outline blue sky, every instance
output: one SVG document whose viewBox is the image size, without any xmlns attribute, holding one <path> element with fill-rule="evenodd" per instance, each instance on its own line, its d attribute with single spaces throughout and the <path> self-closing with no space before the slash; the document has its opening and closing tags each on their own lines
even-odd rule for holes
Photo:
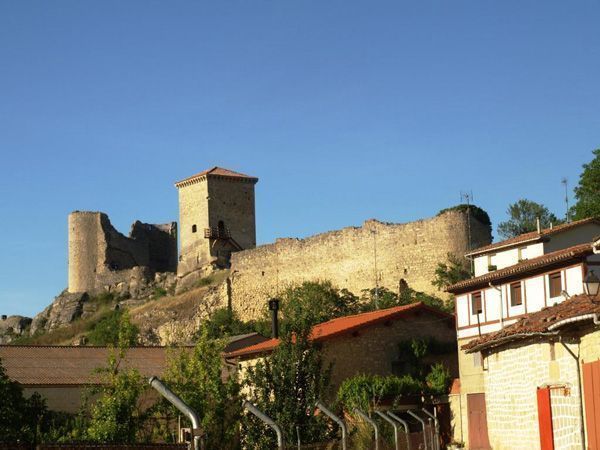
<svg viewBox="0 0 600 450">
<path fill-rule="evenodd" d="M 67 214 L 74 209 L 106 211 L 119 231 L 127 232 L 132 221 L 165 222 L 177 219 L 177 194 L 173 182 L 216 164 L 257 176 L 257 227 L 259 244 L 288 236 L 301 236 L 360 223 L 369 218 L 401 222 L 435 215 L 440 209 L 460 202 L 460 191 L 473 191 L 475 202 L 489 212 L 495 225 L 504 218 L 507 205 L 523 196 L 545 204 L 560 216 L 564 211 L 561 178 L 566 175 L 573 186 L 594 148 L 600 147 L 600 66 L 600 3 L 552 1 L 257 1 L 0 1 L 0 300 L 0 313 L 33 315 L 47 305 L 67 284 Z"/>
</svg>

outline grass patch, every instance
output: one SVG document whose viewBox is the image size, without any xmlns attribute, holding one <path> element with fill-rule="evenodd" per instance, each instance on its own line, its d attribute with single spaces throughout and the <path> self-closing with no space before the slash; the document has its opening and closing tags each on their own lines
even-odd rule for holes
<svg viewBox="0 0 600 450">
<path fill-rule="evenodd" d="M 212 284 L 214 280 L 213 279 L 210 275 L 206 277 L 201 278 L 195 283 L 195 287 L 203 287 L 208 286 Z"/>
<path fill-rule="evenodd" d="M 156 287 L 154 290 L 153 294 L 153 298 L 156 299 L 166 296 L 168 294 L 167 290 L 161 287 Z"/>
</svg>

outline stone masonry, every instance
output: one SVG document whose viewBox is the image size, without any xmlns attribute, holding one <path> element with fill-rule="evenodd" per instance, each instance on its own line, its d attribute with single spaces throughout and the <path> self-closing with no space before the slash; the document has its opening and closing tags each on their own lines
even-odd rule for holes
<svg viewBox="0 0 600 450">
<path fill-rule="evenodd" d="M 259 318 L 264 312 L 267 299 L 278 294 L 287 286 L 308 281 L 329 280 L 339 288 L 345 288 L 358 295 L 365 289 L 371 289 L 378 285 L 397 292 L 401 284 L 407 283 L 412 289 L 440 296 L 445 295 L 431 284 L 438 263 L 446 262 L 448 252 L 460 257 L 468 250 L 491 242 L 490 228 L 462 211 L 451 210 L 432 218 L 401 224 L 386 223 L 375 220 L 366 221 L 361 227 L 350 227 L 317 235 L 304 239 L 278 239 L 275 243 L 260 246 L 254 249 L 237 252 L 231 255 L 231 274 L 230 278 L 231 294 L 230 303 L 239 316 L 246 320 Z M 469 247 L 469 232 L 471 236 L 471 243 Z"/>
<path fill-rule="evenodd" d="M 72 293 L 83 292 L 96 293 L 120 283 L 128 283 L 133 279 L 145 278 L 153 279 L 155 272 L 175 272 L 177 261 L 177 228 L 175 223 L 157 225 L 147 224 L 137 221 L 133 224 L 128 238 L 121 234 L 112 226 L 107 215 L 100 212 L 89 212 L 75 211 L 69 215 L 69 276 L 68 291 Z"/>
</svg>

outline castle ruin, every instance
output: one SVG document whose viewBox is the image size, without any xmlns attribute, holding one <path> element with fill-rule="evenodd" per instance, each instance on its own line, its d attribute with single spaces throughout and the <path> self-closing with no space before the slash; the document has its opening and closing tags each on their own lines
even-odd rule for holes
<svg viewBox="0 0 600 450">
<path fill-rule="evenodd" d="M 175 183 L 179 197 L 179 227 L 180 251 L 178 256 L 176 223 L 153 225 L 135 222 L 128 238 L 115 230 L 104 213 L 74 211 L 69 217 L 69 292 L 98 292 L 104 290 L 126 290 L 139 279 L 151 280 L 156 273 L 170 273 L 178 288 L 192 286 L 198 278 L 218 268 L 230 268 L 222 305 L 229 305 L 244 321 L 262 316 L 266 299 L 279 293 L 288 286 L 307 281 L 327 280 L 358 295 L 364 290 L 380 286 L 396 292 L 403 286 L 434 295 L 441 294 L 431 283 L 438 263 L 445 262 L 449 253 L 461 256 L 470 249 L 491 243 L 491 227 L 463 209 L 449 209 L 432 218 L 401 224 L 368 220 L 360 227 L 350 227 L 301 239 L 278 239 L 273 243 L 256 247 L 255 206 L 255 185 L 259 178 L 216 167 Z"/>
</svg>

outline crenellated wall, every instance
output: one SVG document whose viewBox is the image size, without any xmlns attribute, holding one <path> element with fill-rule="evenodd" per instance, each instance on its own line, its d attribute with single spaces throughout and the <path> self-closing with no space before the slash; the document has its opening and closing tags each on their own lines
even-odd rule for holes
<svg viewBox="0 0 600 450">
<path fill-rule="evenodd" d="M 175 272 L 177 265 L 177 228 L 175 223 L 157 225 L 147 224 L 137 221 L 133 224 L 128 237 L 118 232 L 111 224 L 107 215 L 100 212 L 75 211 L 69 215 L 68 223 L 69 229 L 69 277 L 68 288 L 69 292 L 96 292 L 108 285 L 113 285 L 131 278 L 152 277 L 155 272 Z"/>
<path fill-rule="evenodd" d="M 339 287 L 360 295 L 362 290 L 375 287 L 377 275 L 378 284 L 396 292 L 402 279 L 413 289 L 445 297 L 443 293 L 431 284 L 437 264 L 446 261 L 448 252 L 460 257 L 470 249 L 491 243 L 490 225 L 483 224 L 472 217 L 468 220 L 466 212 L 451 210 L 431 218 L 403 224 L 385 223 L 369 219 L 360 227 L 350 227 L 317 235 L 304 239 L 279 239 L 274 243 L 231 254 L 231 306 L 245 320 L 257 318 L 264 313 L 266 301 L 287 286 L 305 281 L 329 280 Z M 469 233 L 471 242 L 469 247 Z"/>
</svg>

